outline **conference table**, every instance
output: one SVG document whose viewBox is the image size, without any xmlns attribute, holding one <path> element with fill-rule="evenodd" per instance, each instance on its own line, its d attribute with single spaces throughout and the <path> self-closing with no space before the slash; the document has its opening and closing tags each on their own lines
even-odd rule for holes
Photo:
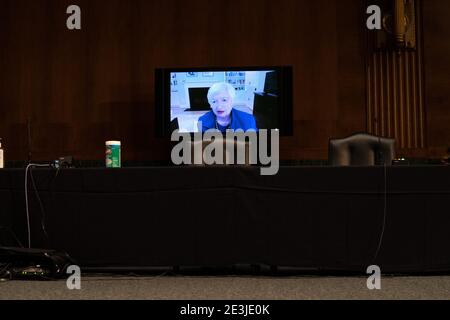
<svg viewBox="0 0 450 320">
<path fill-rule="evenodd" d="M 176 266 L 184 267 L 225 267 L 244 264 L 299 268 L 303 270 L 348 271 L 364 272 L 369 265 L 379 265 L 383 272 L 450 272 L 450 167 L 444 166 L 335 167 L 329 166 L 283 166 L 275 176 L 261 176 L 259 166 L 189 166 L 102 168 L 70 168 L 66 169 L 36 168 L 28 172 L 27 202 L 25 198 L 25 169 L 0 169 L 0 246 L 27 246 L 29 238 L 31 248 L 48 248 L 67 252 L 80 266 L 88 268 L 136 268 Z M 28 236 L 28 218 L 31 231 Z"/>
</svg>

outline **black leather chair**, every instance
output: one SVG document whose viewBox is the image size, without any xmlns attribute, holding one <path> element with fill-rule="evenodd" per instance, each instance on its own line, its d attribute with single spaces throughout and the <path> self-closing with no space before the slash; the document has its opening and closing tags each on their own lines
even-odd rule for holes
<svg viewBox="0 0 450 320">
<path fill-rule="evenodd" d="M 395 140 L 393 139 L 375 136 L 365 133 L 358 133 L 342 139 L 329 139 L 329 164 L 333 166 L 362 166 L 385 165 L 391 165 L 393 160 L 395 157 Z"/>
</svg>

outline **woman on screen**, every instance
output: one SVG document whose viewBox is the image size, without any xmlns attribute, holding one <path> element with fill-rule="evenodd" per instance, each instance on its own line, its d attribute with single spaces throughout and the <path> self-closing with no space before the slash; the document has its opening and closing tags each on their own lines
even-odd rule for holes
<svg viewBox="0 0 450 320">
<path fill-rule="evenodd" d="M 257 131 L 255 118 L 251 114 L 234 109 L 232 105 L 236 94 L 234 87 L 227 83 L 215 83 L 208 91 L 207 98 L 212 110 L 199 118 L 199 131 L 204 132 L 210 129 L 216 129 L 224 133 L 225 133 L 227 129 L 236 130 L 240 129 L 244 131 Z"/>
</svg>

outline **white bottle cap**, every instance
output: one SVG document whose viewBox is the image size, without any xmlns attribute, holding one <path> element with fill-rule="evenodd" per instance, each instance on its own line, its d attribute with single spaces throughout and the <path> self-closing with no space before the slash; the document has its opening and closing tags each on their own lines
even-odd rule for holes
<svg viewBox="0 0 450 320">
<path fill-rule="evenodd" d="M 120 147 L 121 143 L 120 141 L 107 141 L 106 140 L 105 145 L 109 146 L 112 145 L 119 145 Z"/>
</svg>

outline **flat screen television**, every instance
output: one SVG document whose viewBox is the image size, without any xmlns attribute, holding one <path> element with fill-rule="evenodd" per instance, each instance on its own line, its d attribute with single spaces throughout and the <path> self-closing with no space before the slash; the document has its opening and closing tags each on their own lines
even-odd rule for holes
<svg viewBox="0 0 450 320">
<path fill-rule="evenodd" d="M 265 67 L 233 67 L 211 68 L 160 68 L 155 70 L 155 88 L 156 132 L 159 137 L 170 135 L 175 128 L 182 132 L 194 133 L 205 130 L 206 124 L 213 123 L 218 127 L 220 116 L 224 111 L 219 107 L 213 108 L 214 104 L 219 103 L 217 98 L 224 98 L 219 92 L 225 92 L 225 100 L 229 98 L 229 113 L 231 129 L 241 129 L 246 130 L 245 126 L 258 130 L 263 129 L 278 129 L 281 136 L 293 135 L 293 69 L 289 66 L 267 66 Z"/>
</svg>

